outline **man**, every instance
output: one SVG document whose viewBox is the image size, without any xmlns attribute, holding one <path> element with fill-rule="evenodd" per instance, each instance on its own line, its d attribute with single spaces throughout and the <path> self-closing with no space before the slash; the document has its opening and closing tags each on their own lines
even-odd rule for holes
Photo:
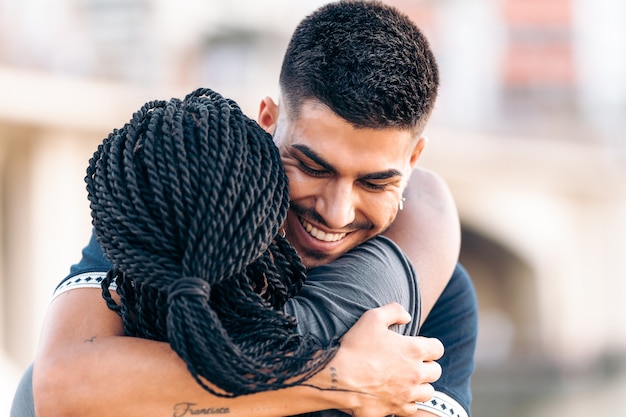
<svg viewBox="0 0 626 417">
<path fill-rule="evenodd" d="M 356 415 L 406 414 L 429 411 L 441 415 L 444 406 L 448 415 L 468 415 L 470 402 L 469 387 L 476 333 L 476 306 L 470 281 L 461 268 L 454 269 L 459 245 L 458 220 L 448 192 L 441 180 L 429 172 L 414 168 L 426 141 L 420 136 L 433 108 L 438 83 L 437 68 L 425 39 L 408 19 L 391 8 L 372 3 L 342 2 L 325 6 L 300 24 L 292 39 L 281 70 L 279 103 L 266 98 L 261 104 L 258 122 L 275 136 L 289 177 L 291 205 L 284 231 L 309 268 L 324 265 L 367 240 L 385 231 L 407 253 L 420 279 L 424 323 L 420 334 L 441 339 L 447 350 L 442 360 L 443 376 L 435 385 L 434 401 L 421 406 L 421 412 L 405 403 L 430 398 L 425 389 L 407 392 L 408 387 L 424 388 L 433 378 L 406 374 L 402 355 L 413 356 L 418 373 L 439 356 L 428 339 L 403 340 L 396 338 L 380 329 L 399 320 L 402 314 L 376 311 L 367 315 L 343 340 L 334 365 L 314 377 L 310 384 L 327 389 L 319 390 L 306 386 L 226 400 L 209 396 L 192 379 L 184 365 L 166 344 L 124 337 L 119 317 L 105 307 L 98 289 L 77 289 L 60 294 L 51 304 L 34 367 L 33 386 L 38 416 L 83 414 L 96 415 L 172 415 L 174 403 L 195 403 L 209 414 L 227 409 L 230 414 L 284 415 L 331 408 L 347 409 Z M 380 338 L 366 337 L 376 346 L 359 346 L 358 338 L 371 323 Z M 358 374 L 360 369 L 373 361 L 390 368 L 385 380 L 385 372 Z M 75 272 L 106 271 L 84 259 Z M 394 349 L 395 355 L 377 349 Z M 400 207 L 405 209 L 392 224 Z"/>
</svg>

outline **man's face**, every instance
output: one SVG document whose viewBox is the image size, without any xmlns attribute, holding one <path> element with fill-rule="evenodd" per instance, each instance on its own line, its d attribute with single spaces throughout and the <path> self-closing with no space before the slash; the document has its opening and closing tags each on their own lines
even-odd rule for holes
<svg viewBox="0 0 626 417">
<path fill-rule="evenodd" d="M 393 128 L 383 129 L 357 129 L 316 100 L 303 103 L 298 120 L 290 120 L 285 111 L 273 119 L 275 124 L 269 125 L 261 112 L 259 120 L 262 126 L 274 133 L 274 140 L 279 148 L 289 181 L 291 202 L 285 226 L 286 236 L 309 268 L 328 263 L 368 239 L 383 232 L 395 218 L 406 182 L 423 146 L 423 140 L 417 141 L 411 131 Z"/>
</svg>

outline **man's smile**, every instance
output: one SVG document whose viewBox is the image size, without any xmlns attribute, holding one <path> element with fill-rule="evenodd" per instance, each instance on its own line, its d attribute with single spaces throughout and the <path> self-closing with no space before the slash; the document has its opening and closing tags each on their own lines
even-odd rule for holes
<svg viewBox="0 0 626 417">
<path fill-rule="evenodd" d="M 302 225 L 309 235 L 310 235 L 316 239 L 327 242 L 335 242 L 340 240 L 344 238 L 348 233 L 328 233 L 321 230 L 317 228 L 302 218 L 298 217 Z"/>
</svg>

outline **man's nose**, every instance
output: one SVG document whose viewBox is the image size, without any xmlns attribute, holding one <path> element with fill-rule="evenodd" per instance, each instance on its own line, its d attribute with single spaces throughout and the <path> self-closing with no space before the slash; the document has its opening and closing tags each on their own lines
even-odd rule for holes
<svg viewBox="0 0 626 417">
<path fill-rule="evenodd" d="M 316 202 L 316 210 L 318 214 L 322 216 L 327 226 L 332 229 L 340 229 L 354 222 L 355 220 L 355 205 L 356 197 L 353 186 L 351 182 L 343 181 L 338 180 L 328 184 L 322 191 Z"/>
</svg>

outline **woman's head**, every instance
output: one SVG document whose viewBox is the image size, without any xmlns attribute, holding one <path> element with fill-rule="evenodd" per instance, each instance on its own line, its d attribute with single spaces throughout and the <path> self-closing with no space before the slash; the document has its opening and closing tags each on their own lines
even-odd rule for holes
<svg viewBox="0 0 626 417">
<path fill-rule="evenodd" d="M 314 355 L 318 348 L 307 339 L 295 335 L 295 322 L 278 311 L 288 297 L 297 292 L 304 280 L 304 269 L 294 249 L 278 234 L 289 204 L 288 185 L 278 151 L 269 135 L 244 115 L 235 103 L 208 89 L 199 89 L 181 100 L 153 101 L 144 105 L 125 126 L 109 134 L 90 160 L 86 182 L 96 237 L 114 268 L 104 286 L 115 278 L 121 298 L 120 305 L 114 307 L 123 317 L 126 334 L 170 342 L 199 382 L 208 389 L 222 395 L 236 395 L 285 386 L 286 380 L 298 376 L 305 378 L 320 367 L 332 354 Z M 285 356 L 285 361 L 271 361 L 269 356 Z M 204 378 L 219 387 L 215 389 L 204 383 Z M 114 305 L 105 287 L 108 304 Z M 267 369 L 257 369 L 259 360 Z"/>
</svg>

